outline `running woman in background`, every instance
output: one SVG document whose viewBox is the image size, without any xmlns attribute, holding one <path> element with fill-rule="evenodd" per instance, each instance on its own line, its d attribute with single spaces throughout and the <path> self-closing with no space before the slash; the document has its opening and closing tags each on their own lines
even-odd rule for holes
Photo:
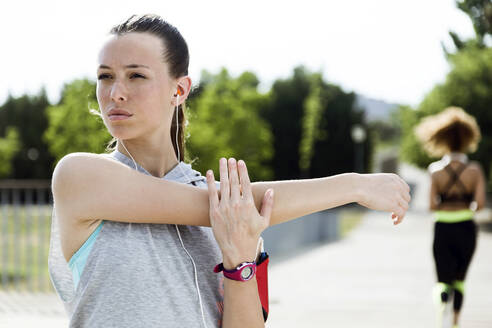
<svg viewBox="0 0 492 328">
<path fill-rule="evenodd" d="M 425 118 L 416 128 L 416 133 L 426 150 L 432 157 L 443 156 L 441 160 L 433 163 L 428 167 L 431 177 L 430 202 L 430 208 L 434 213 L 435 224 L 434 233 L 433 252 L 438 283 L 435 289 L 435 295 L 436 301 L 439 305 L 438 326 L 447 327 L 452 323 L 454 327 L 458 327 L 459 315 L 462 307 L 464 295 L 464 283 L 467 271 L 475 250 L 477 235 L 477 227 L 474 221 L 474 211 L 481 209 L 485 202 L 485 179 L 480 163 L 468 160 L 466 153 L 475 151 L 480 138 L 480 131 L 475 119 L 460 108 L 450 107 L 438 114 Z M 452 318 L 447 318 L 446 313 L 450 312 L 451 303 L 454 311 Z"/>
<path fill-rule="evenodd" d="M 372 209 L 391 212 L 394 224 L 400 223 L 407 211 L 410 198 L 408 185 L 395 174 L 344 174 L 319 179 L 250 183 L 246 166 L 243 161 L 220 159 L 220 183 L 216 182 L 211 171 L 204 177 L 182 161 L 184 154 L 184 103 L 190 92 L 192 84 L 188 74 L 188 46 L 178 30 L 156 15 L 133 16 L 112 29 L 109 38 L 100 51 L 97 72 L 97 97 L 101 117 L 117 144 L 111 154 L 73 153 L 58 162 L 53 174 L 54 205 L 49 264 L 50 275 L 54 286 L 66 306 L 71 327 L 264 327 L 264 322 L 253 268 L 261 232 L 270 225 L 277 224 L 314 212 L 354 202 Z M 212 269 L 221 262 L 216 271 L 224 270 L 225 279 Z"/>
</svg>

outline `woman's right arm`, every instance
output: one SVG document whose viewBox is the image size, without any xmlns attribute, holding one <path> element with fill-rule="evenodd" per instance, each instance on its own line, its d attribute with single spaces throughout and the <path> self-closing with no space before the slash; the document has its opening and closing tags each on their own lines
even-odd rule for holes
<svg viewBox="0 0 492 328">
<path fill-rule="evenodd" d="M 96 154 L 84 153 L 73 153 L 62 158 L 57 165 L 53 174 L 52 185 L 55 207 L 58 216 L 77 221 L 102 219 L 122 222 L 157 223 L 210 226 L 208 199 L 208 194 L 206 190 L 142 174 L 123 164 Z"/>
<path fill-rule="evenodd" d="M 59 217 L 74 219 L 79 222 L 86 220 L 91 221 L 103 219 L 124 222 L 178 224 L 187 225 L 210 226 L 208 194 L 207 190 L 157 178 L 139 173 L 123 164 L 96 154 L 84 153 L 75 153 L 66 156 L 58 163 L 53 174 L 53 190 L 56 212 Z M 276 203 L 273 209 L 271 224 L 281 223 L 320 210 L 332 208 L 350 202 L 356 202 L 371 209 L 394 212 L 398 217 L 395 223 L 402 222 L 410 200 L 408 185 L 395 174 L 352 174 L 348 173 L 325 178 L 270 182 L 260 182 L 252 184 L 253 195 L 257 209 L 260 210 L 263 197 L 267 189 L 274 189 L 276 196 Z"/>
<path fill-rule="evenodd" d="M 477 181 L 474 192 L 474 198 L 476 202 L 477 206 L 477 210 L 478 210 L 482 209 L 485 205 L 486 198 L 485 185 L 485 179 L 483 171 L 480 165 L 481 164 L 476 163 L 476 168 L 478 173 L 477 176 Z"/>
</svg>

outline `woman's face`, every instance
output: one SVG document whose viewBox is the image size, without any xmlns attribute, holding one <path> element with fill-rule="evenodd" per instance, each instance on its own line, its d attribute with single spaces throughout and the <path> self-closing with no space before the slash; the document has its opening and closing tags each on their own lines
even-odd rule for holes
<svg viewBox="0 0 492 328">
<path fill-rule="evenodd" d="M 131 33 L 121 36 L 113 36 L 105 43 L 99 54 L 99 66 L 97 70 L 97 98 L 104 122 L 112 136 L 121 139 L 131 139 L 144 136 L 162 138 L 169 137 L 170 122 L 172 117 L 174 95 L 176 88 L 176 81 L 169 75 L 168 66 L 162 59 L 163 47 L 162 41 L 157 37 L 148 33 Z"/>
</svg>

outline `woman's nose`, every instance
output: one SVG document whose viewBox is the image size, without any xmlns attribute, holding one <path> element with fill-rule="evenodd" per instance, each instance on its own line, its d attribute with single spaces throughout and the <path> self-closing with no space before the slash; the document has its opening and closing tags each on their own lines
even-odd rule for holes
<svg viewBox="0 0 492 328">
<path fill-rule="evenodd" d="M 110 94 L 112 101 L 116 102 L 125 101 L 127 100 L 127 92 L 126 88 L 123 83 L 119 82 L 115 82 L 112 86 L 111 90 L 111 94 Z"/>
</svg>

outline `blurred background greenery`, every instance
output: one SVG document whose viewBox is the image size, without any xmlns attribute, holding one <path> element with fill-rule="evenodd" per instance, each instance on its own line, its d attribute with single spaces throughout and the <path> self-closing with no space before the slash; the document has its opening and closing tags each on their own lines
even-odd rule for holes
<svg viewBox="0 0 492 328">
<path fill-rule="evenodd" d="M 199 84 L 194 88 L 187 104 L 188 126 L 186 144 L 186 160 L 192 162 L 196 169 L 203 172 L 209 168 L 218 169 L 218 160 L 221 156 L 243 158 L 248 165 L 252 179 L 257 180 L 324 176 L 355 170 L 355 146 L 351 136 L 351 127 L 357 124 L 369 130 L 363 109 L 358 106 L 355 94 L 345 92 L 339 87 L 324 81 L 320 73 L 312 73 L 301 67 L 297 67 L 290 78 L 276 81 L 267 93 L 258 92 L 259 81 L 253 73 L 245 72 L 236 77 L 231 76 L 225 68 L 215 74 L 204 71 Z M 103 152 L 111 138 L 100 117 L 90 113 L 90 109 L 98 109 L 95 94 L 95 81 L 80 79 L 68 83 L 64 86 L 59 104 L 50 104 L 44 90 L 34 96 L 10 97 L 0 108 L 0 133 L 3 137 L 0 141 L 0 178 L 17 179 L 49 179 L 55 163 L 66 154 L 73 152 Z M 373 138 L 365 139 L 364 147 L 370 149 Z M 367 151 L 363 162 L 369 162 L 371 152 Z M 364 165 L 363 170 L 368 171 L 368 166 Z"/>
<path fill-rule="evenodd" d="M 254 73 L 248 71 L 232 76 L 225 67 L 216 72 L 203 71 L 187 102 L 186 161 L 193 163 L 194 168 L 203 173 L 210 168 L 218 172 L 218 158 L 233 157 L 246 160 L 252 180 L 275 180 L 322 177 L 345 172 L 395 171 L 396 165 L 383 165 L 384 159 L 405 161 L 424 169 L 433 159 L 425 154 L 415 138 L 413 129 L 423 117 L 436 113 L 449 106 L 460 106 L 476 118 L 483 136 L 477 152 L 469 157 L 481 162 L 489 182 L 488 189 L 492 190 L 492 113 L 490 109 L 492 102 L 492 4 L 490 0 L 465 0 L 456 2 L 459 9 L 468 15 L 474 27 L 475 37 L 465 40 L 453 31 L 448 32 L 454 47 L 441 47 L 450 67 L 444 82 L 434 86 L 418 105 L 394 104 L 368 98 L 347 90 L 328 80 L 318 71 L 312 71 L 302 66 L 295 67 L 288 77 L 275 80 L 267 90 L 259 90 L 260 81 Z M 56 162 L 67 154 L 74 152 L 104 153 L 111 138 L 99 116 L 90 113 L 91 109 L 98 109 L 95 93 L 96 83 L 93 79 L 81 79 L 66 82 L 57 103 L 50 103 L 45 89 L 34 95 L 9 96 L 0 107 L 0 180 L 49 180 Z M 43 204 L 33 216 L 29 206 L 17 209 L 6 205 L 2 208 L 3 226 L 0 242 L 4 252 L 0 270 L 3 279 L 10 285 L 16 278 L 22 284 L 29 283 L 28 276 L 40 276 L 38 289 L 50 288 L 46 267 L 47 246 L 51 207 Z M 360 221 L 362 213 L 355 211 L 345 211 L 340 216 L 342 237 Z M 33 264 L 19 266 L 30 253 L 41 254 Z M 2 194 L 4 204 L 15 202 Z M 14 230 L 14 221 L 21 223 Z M 45 189 L 49 191 L 49 182 Z"/>
<path fill-rule="evenodd" d="M 425 155 L 415 139 L 413 129 L 422 117 L 438 112 L 451 105 L 462 107 L 477 118 L 483 135 L 478 151 L 470 157 L 481 162 L 491 185 L 490 174 L 492 159 L 492 113 L 489 109 L 492 99 L 492 50 L 490 41 L 492 30 L 492 6 L 490 1 L 468 0 L 457 2 L 458 7 L 470 17 L 476 33 L 475 38 L 463 40 L 453 30 L 448 33 L 454 44 L 453 50 L 443 46 L 443 51 L 451 67 L 444 83 L 435 86 L 418 106 L 413 108 L 404 104 L 390 104 L 365 98 L 327 81 L 320 72 L 312 72 L 301 66 L 294 68 L 290 77 L 276 80 L 269 90 L 260 92 L 258 86 L 260 82 L 253 72 L 245 72 L 237 76 L 231 76 L 225 67 L 215 74 L 204 70 L 187 103 L 188 126 L 186 144 L 186 159 L 202 172 L 209 168 L 217 171 L 219 158 L 223 156 L 241 158 L 247 162 L 253 180 L 320 177 L 349 171 L 370 172 L 374 169 L 376 153 L 388 149 L 402 160 L 425 167 L 433 160 Z M 0 179 L 49 179 L 56 162 L 66 154 L 77 151 L 104 152 L 110 137 L 100 118 L 89 113 L 89 109 L 98 109 L 95 94 L 95 80 L 79 79 L 64 84 L 59 103 L 51 104 L 44 89 L 35 95 L 10 96 L 0 107 Z M 362 129 L 365 137 L 357 141 L 353 134 L 354 127 Z"/>
</svg>

